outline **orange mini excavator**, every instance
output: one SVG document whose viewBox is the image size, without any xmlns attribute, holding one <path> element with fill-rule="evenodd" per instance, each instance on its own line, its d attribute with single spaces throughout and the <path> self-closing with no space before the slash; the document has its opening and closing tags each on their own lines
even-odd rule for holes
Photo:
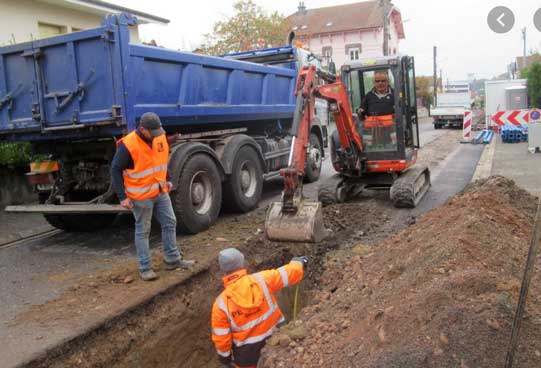
<svg viewBox="0 0 541 368">
<path fill-rule="evenodd" d="M 293 126 L 297 133 L 293 141 L 288 167 L 280 172 L 285 181 L 281 201 L 273 203 L 268 210 L 265 226 L 266 235 L 270 240 L 289 241 L 318 242 L 324 237 L 322 204 L 341 202 L 358 195 L 365 189 L 389 189 L 391 202 L 397 207 L 415 207 L 430 187 L 430 174 L 428 168 L 416 165 L 419 137 L 415 87 L 414 61 L 412 57 L 400 56 L 368 61 L 355 61 L 342 67 L 340 77 L 318 71 L 312 66 L 304 67 L 299 74 L 296 87 L 298 109 Z M 303 196 L 302 187 L 307 152 L 309 148 L 309 131 L 314 118 L 315 97 L 327 100 L 337 126 L 330 138 L 329 149 L 333 167 L 339 173 L 325 180 L 318 190 L 318 202 L 307 201 Z M 376 71 L 383 71 L 388 76 L 394 98 L 394 114 L 382 116 L 366 116 L 363 121 L 353 111 L 351 106 L 358 106 L 372 87 Z"/>
</svg>

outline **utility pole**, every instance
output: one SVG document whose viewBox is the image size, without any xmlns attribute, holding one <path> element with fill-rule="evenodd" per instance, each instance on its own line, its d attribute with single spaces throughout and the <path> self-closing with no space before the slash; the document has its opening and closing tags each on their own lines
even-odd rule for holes
<svg viewBox="0 0 541 368">
<path fill-rule="evenodd" d="M 525 26 L 522 30 L 523 42 L 523 55 L 525 59 L 526 57 L 526 28 Z"/>
<path fill-rule="evenodd" d="M 522 30 L 523 46 L 523 68 L 526 68 L 526 28 L 525 26 Z"/>
<path fill-rule="evenodd" d="M 443 83 L 442 70 L 440 67 L 440 79 L 439 77 L 440 85 L 440 92 L 444 93 L 442 92 L 444 92 Z"/>
<path fill-rule="evenodd" d="M 388 52 L 389 28 L 389 19 L 388 14 L 390 11 L 390 7 L 389 0 L 380 0 L 380 5 L 378 5 L 382 8 L 383 22 L 383 54 L 384 56 L 388 56 Z"/>
<path fill-rule="evenodd" d="M 434 46 L 433 49 L 433 94 L 434 92 L 433 105 L 436 106 L 437 104 L 437 84 L 438 86 L 437 79 L 437 46 Z"/>
</svg>

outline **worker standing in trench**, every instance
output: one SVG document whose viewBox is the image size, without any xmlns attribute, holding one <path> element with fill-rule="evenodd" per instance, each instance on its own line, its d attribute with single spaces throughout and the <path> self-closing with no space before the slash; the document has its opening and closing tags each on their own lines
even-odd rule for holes
<svg viewBox="0 0 541 368">
<path fill-rule="evenodd" d="M 221 251 L 218 258 L 221 271 L 225 273 L 223 280 L 225 289 L 217 298 L 213 305 L 211 315 L 212 339 L 215 345 L 222 367 L 255 368 L 258 362 L 261 350 L 277 325 L 285 321 L 274 294 L 284 287 L 294 285 L 302 280 L 305 266 L 308 262 L 308 258 L 304 256 L 293 258 L 290 263 L 277 269 L 267 270 L 248 275 L 244 265 L 244 255 L 235 248 L 228 248 Z"/>
<path fill-rule="evenodd" d="M 165 269 L 172 270 L 179 268 L 187 268 L 195 263 L 193 261 L 183 260 L 179 249 L 176 243 L 176 219 L 169 194 L 173 184 L 168 180 L 169 145 L 159 118 L 155 113 L 146 113 L 141 116 L 138 128 L 121 139 L 117 143 L 117 149 L 112 162 L 111 168 L 112 182 L 121 205 L 125 208 L 131 210 L 135 218 L 135 245 L 139 264 L 141 280 L 150 281 L 159 278 L 152 268 L 152 261 L 149 246 L 149 238 L 153 213 L 161 226 Z"/>
</svg>

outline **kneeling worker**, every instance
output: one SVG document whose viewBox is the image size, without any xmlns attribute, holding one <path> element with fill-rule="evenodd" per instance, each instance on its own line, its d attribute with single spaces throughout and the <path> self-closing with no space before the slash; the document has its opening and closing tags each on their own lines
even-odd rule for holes
<svg viewBox="0 0 541 368">
<path fill-rule="evenodd" d="M 279 323 L 283 322 L 284 318 L 277 304 L 274 294 L 284 287 L 294 285 L 302 280 L 305 266 L 309 260 L 306 256 L 293 258 L 290 263 L 277 269 L 267 270 L 249 275 L 244 267 L 244 255 L 235 248 L 229 248 L 221 251 L 218 258 L 221 271 L 226 274 L 223 278 L 225 289 L 218 297 L 213 305 L 211 317 L 212 336 L 222 367 L 256 367 L 259 359 L 261 350 L 264 346 L 266 339 L 270 337 Z"/>
</svg>

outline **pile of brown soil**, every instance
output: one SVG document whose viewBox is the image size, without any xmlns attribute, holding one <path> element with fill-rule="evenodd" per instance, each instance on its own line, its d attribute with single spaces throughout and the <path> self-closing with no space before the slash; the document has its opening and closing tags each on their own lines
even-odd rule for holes
<svg viewBox="0 0 541 368">
<path fill-rule="evenodd" d="M 428 213 L 407 229 L 389 238 L 375 248 L 359 245 L 346 252 L 340 252 L 327 259 L 327 270 L 321 277 L 319 290 L 313 291 L 312 304 L 304 309 L 297 320 L 284 327 L 268 341 L 262 359 L 264 367 L 490 367 L 503 366 L 528 249 L 537 202 L 535 197 L 515 186 L 514 181 L 501 177 L 492 177 L 475 183 L 444 205 Z M 520 338 L 520 345 L 515 357 L 515 367 L 541 367 L 541 286 L 538 268 L 532 281 Z"/>
</svg>

